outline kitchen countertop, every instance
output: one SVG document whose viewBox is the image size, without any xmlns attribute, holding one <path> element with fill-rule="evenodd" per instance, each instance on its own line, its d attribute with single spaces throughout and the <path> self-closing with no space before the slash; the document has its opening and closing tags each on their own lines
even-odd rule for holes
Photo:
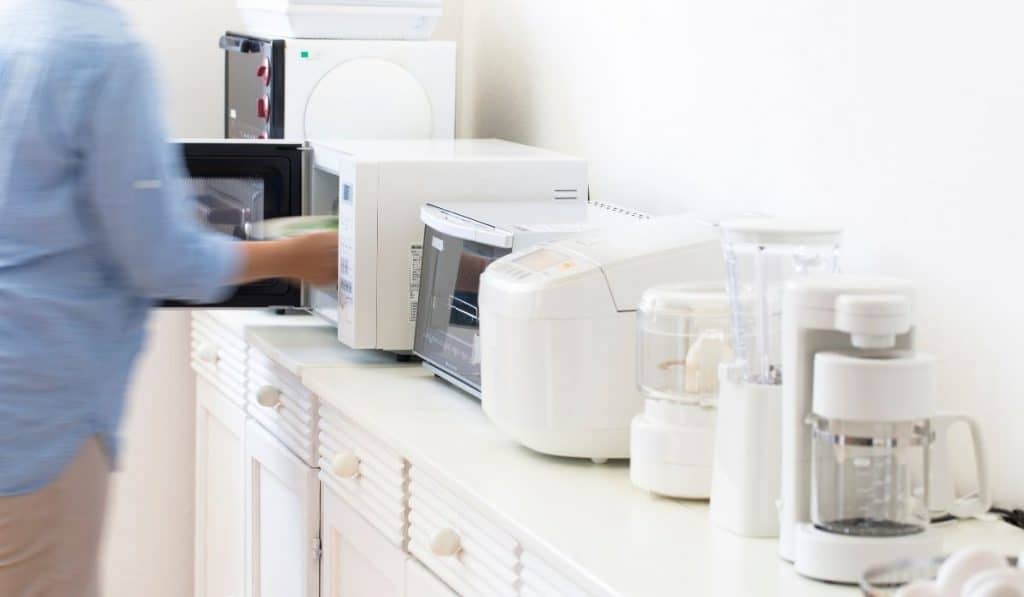
<svg viewBox="0 0 1024 597">
<path fill-rule="evenodd" d="M 307 368 L 323 367 L 388 367 L 401 366 L 395 355 L 379 351 L 363 350 L 353 350 L 338 342 L 336 329 L 320 324 L 300 327 L 254 326 L 247 328 L 245 332 L 246 341 L 269 358 L 300 378 Z"/>
<path fill-rule="evenodd" d="M 555 564 L 569 578 L 593 594 L 645 597 L 663 595 L 784 595 L 788 597 L 859 594 L 856 589 L 804 580 L 777 557 L 777 541 L 741 538 L 710 526 L 707 503 L 659 499 L 631 485 L 625 461 L 598 465 L 589 462 L 548 457 L 531 452 L 505 437 L 487 419 L 477 401 L 439 380 L 418 365 L 401 365 L 385 353 L 349 350 L 335 341 L 333 329 L 311 320 L 303 325 L 282 327 L 273 321 L 255 321 L 243 328 L 250 343 L 300 377 L 308 388 L 396 449 L 412 463 L 440 481 L 481 512 L 513 531 L 526 551 Z M 1024 551 L 1024 532 L 999 522 L 971 521 L 940 527 L 948 551 L 974 542 L 1012 555 Z"/>
<path fill-rule="evenodd" d="M 371 367 L 400 365 L 395 355 L 379 351 L 359 350 L 351 349 L 338 342 L 336 329 L 317 317 L 295 312 L 282 315 L 266 309 L 224 309 L 205 312 L 221 325 L 236 334 L 286 370 L 299 377 L 307 367 Z"/>
<path fill-rule="evenodd" d="M 708 504 L 656 498 L 630 484 L 627 463 L 598 464 L 543 456 L 522 448 L 502 435 L 486 418 L 477 401 L 437 379 L 419 366 L 391 369 L 312 369 L 302 375 L 305 386 L 391 445 L 416 466 L 447 483 L 461 497 L 514 530 L 527 551 L 533 551 L 548 560 L 562 562 L 575 573 L 568 576 L 591 591 L 624 596 L 691 595 L 856 595 L 857 590 L 805 580 L 778 558 L 776 540 L 743 539 L 709 525 Z M 1012 555 L 1024 550 L 1024 532 L 1004 524 L 972 521 L 947 526 L 941 530 L 950 549 L 977 541 Z"/>
</svg>

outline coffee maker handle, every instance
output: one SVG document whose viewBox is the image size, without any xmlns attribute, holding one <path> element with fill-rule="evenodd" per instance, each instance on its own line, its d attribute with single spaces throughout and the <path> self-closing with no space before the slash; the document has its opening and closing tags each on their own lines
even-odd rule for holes
<svg viewBox="0 0 1024 597">
<path fill-rule="evenodd" d="M 930 420 L 935 436 L 935 442 L 932 449 L 941 451 L 942 456 L 934 460 L 939 466 L 946 469 L 942 473 L 946 477 L 944 482 L 949 484 L 950 488 L 946 493 L 944 502 L 935 506 L 958 518 L 968 518 L 978 516 L 989 511 L 992 505 L 992 499 L 985 447 L 980 426 L 976 419 L 965 414 L 947 413 L 940 413 Z M 977 493 L 958 497 L 952 487 L 953 482 L 951 467 L 948 461 L 948 450 L 949 428 L 960 421 L 969 427 L 972 439 L 978 485 Z"/>
</svg>

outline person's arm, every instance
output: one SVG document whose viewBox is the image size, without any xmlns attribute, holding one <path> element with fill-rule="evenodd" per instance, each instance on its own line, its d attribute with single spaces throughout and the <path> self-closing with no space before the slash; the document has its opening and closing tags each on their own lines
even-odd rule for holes
<svg viewBox="0 0 1024 597">
<path fill-rule="evenodd" d="M 267 278 L 290 278 L 297 279 L 317 285 L 327 284 L 336 280 L 338 271 L 337 260 L 338 234 L 330 232 L 323 232 L 286 240 L 238 243 L 239 248 L 244 252 L 242 269 L 234 280 L 237 285 Z"/>
<path fill-rule="evenodd" d="M 86 172 L 88 203 L 101 240 L 114 268 L 140 296 L 155 299 L 174 299 L 199 302 L 216 302 L 230 293 L 232 285 L 268 277 L 288 277 L 316 283 L 329 282 L 328 270 L 336 271 L 337 236 L 262 243 L 240 243 L 228 237 L 204 230 L 188 213 L 193 204 L 186 185 L 180 156 L 173 155 L 167 142 L 151 66 L 140 45 L 125 45 L 104 71 L 92 108 L 83 126 L 82 154 Z"/>
</svg>

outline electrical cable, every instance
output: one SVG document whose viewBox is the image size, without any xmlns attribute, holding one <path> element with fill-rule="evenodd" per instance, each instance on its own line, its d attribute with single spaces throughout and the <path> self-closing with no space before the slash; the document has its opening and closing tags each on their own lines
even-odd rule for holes
<svg viewBox="0 0 1024 597">
<path fill-rule="evenodd" d="M 1010 510 L 994 507 L 988 511 L 989 513 L 999 517 L 1005 523 L 1024 530 L 1024 510 L 1020 509 Z M 946 523 L 958 520 L 955 516 L 947 514 L 931 518 L 931 524 L 939 524 Z"/>
<path fill-rule="evenodd" d="M 1006 523 L 1021 529 L 1024 529 L 1024 510 L 1018 509 L 1009 510 L 1000 508 L 991 508 L 990 513 L 997 515 Z"/>
</svg>

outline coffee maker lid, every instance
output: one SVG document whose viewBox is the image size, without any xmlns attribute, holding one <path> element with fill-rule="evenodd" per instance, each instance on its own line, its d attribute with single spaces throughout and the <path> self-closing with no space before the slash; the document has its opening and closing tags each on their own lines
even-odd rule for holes
<svg viewBox="0 0 1024 597">
<path fill-rule="evenodd" d="M 925 419 L 934 416 L 937 410 L 936 360 L 932 355 L 902 351 L 822 352 L 814 356 L 813 411 L 816 415 L 829 419 L 865 422 L 901 422 Z"/>
<path fill-rule="evenodd" d="M 837 298 L 842 296 L 889 295 L 906 297 L 912 311 L 915 295 L 914 286 L 908 281 L 897 278 L 844 274 L 813 274 L 790 281 L 787 285 L 786 292 L 787 306 L 824 310 L 835 310 Z"/>
</svg>

